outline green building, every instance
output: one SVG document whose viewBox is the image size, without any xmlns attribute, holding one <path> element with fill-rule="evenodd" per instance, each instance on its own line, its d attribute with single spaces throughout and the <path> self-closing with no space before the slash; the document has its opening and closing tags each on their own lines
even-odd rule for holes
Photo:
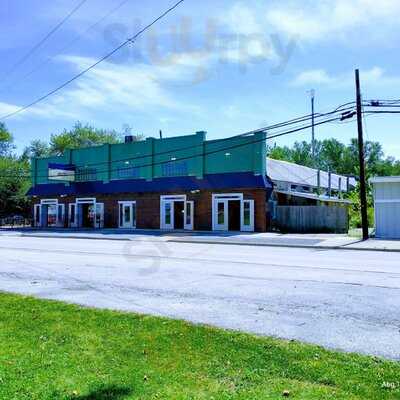
<svg viewBox="0 0 400 400">
<path fill-rule="evenodd" d="M 206 132 L 198 132 L 192 135 L 159 139 L 151 138 L 141 141 L 133 141 L 132 137 L 126 137 L 124 143 L 99 146 L 65 151 L 62 156 L 32 159 L 32 186 L 28 193 L 33 199 L 33 219 L 35 227 L 82 228 L 159 229 L 172 230 L 263 231 L 267 229 L 266 214 L 266 203 L 272 190 L 272 184 L 266 176 L 266 156 L 265 133 L 258 133 L 217 140 L 206 140 Z"/>
</svg>

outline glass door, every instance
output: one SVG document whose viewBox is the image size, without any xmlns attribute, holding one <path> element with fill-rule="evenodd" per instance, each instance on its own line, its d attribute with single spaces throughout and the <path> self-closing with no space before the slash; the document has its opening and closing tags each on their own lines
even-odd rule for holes
<svg viewBox="0 0 400 400">
<path fill-rule="evenodd" d="M 58 208 L 57 204 L 52 204 L 47 206 L 47 227 L 57 227 L 58 217 Z"/>
<path fill-rule="evenodd" d="M 57 209 L 57 227 L 64 227 L 65 215 L 65 205 L 63 204 L 58 204 Z"/>
<path fill-rule="evenodd" d="M 134 202 L 120 202 L 119 205 L 119 227 L 122 228 L 127 229 L 131 229 L 136 227 L 136 203 Z"/>
<path fill-rule="evenodd" d="M 241 229 L 242 231 L 253 232 L 254 230 L 254 200 L 243 200 L 242 204 Z"/>
<path fill-rule="evenodd" d="M 95 211 L 95 228 L 97 228 L 102 229 L 104 226 L 104 204 L 102 203 L 95 203 L 95 207 L 94 205 Z"/>
<path fill-rule="evenodd" d="M 229 220 L 228 215 L 228 200 L 224 199 L 216 199 L 215 201 L 215 205 L 213 213 L 214 213 L 214 225 L 213 229 L 219 231 L 228 231 L 228 224 Z"/>
<path fill-rule="evenodd" d="M 71 203 L 69 204 L 68 217 L 68 223 L 69 227 L 73 228 L 77 227 L 77 208 L 75 203 Z"/>
<path fill-rule="evenodd" d="M 193 230 L 194 228 L 194 201 L 186 201 L 185 203 L 184 220 L 185 218 L 184 229 L 187 230 Z"/>
<path fill-rule="evenodd" d="M 161 203 L 161 229 L 168 229 L 173 230 L 174 228 L 174 201 L 172 200 L 162 200 Z"/>
</svg>

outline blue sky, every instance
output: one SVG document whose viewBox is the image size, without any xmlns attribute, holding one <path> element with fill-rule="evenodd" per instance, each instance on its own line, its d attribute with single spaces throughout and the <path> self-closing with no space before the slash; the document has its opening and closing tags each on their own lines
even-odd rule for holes
<svg viewBox="0 0 400 400">
<path fill-rule="evenodd" d="M 131 125 L 133 132 L 155 137 L 161 128 L 166 136 L 182 135 L 205 129 L 210 139 L 236 134 L 310 113 L 310 102 L 308 92 L 313 87 L 316 91 L 316 111 L 326 111 L 354 99 L 353 68 L 360 68 L 364 98 L 400 98 L 399 49 L 399 32 L 400 2 L 396 0 L 381 0 L 378 5 L 374 0 L 264 1 L 202 1 L 186 0 L 173 15 L 168 16 L 134 45 L 128 47 L 49 99 L 5 122 L 14 135 L 18 151 L 34 139 L 47 139 L 52 135 L 72 126 L 77 120 L 102 128 L 121 130 L 124 124 Z M 92 29 L 87 29 L 120 4 L 123 0 L 87 0 L 77 13 L 22 65 L 9 74 L 10 68 L 25 54 L 77 4 L 80 0 L 2 0 L 0 6 L 0 117 L 39 97 L 65 81 L 105 54 L 174 3 L 166 0 L 127 1 L 116 11 Z M 366 138 L 382 142 L 386 154 L 400 158 L 400 142 L 397 138 L 400 115 L 369 116 L 366 122 Z M 346 143 L 356 135 L 356 124 L 352 122 L 344 124 L 328 124 L 317 128 L 317 139 L 334 137 Z M 311 140 L 309 131 L 278 139 L 277 144 L 290 144 L 297 140 Z"/>
</svg>

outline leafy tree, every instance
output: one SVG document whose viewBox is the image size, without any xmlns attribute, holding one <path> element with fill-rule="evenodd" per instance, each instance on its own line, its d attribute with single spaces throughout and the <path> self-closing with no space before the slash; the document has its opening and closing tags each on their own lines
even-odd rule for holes
<svg viewBox="0 0 400 400">
<path fill-rule="evenodd" d="M 33 140 L 28 147 L 26 147 L 21 157 L 23 160 L 32 158 L 33 157 L 37 158 L 49 156 L 50 154 L 50 148 L 48 144 L 44 141 L 37 139 L 39 140 Z"/>
<path fill-rule="evenodd" d="M 312 157 L 312 148 L 311 144 L 305 141 L 301 141 L 303 142 L 296 142 L 293 147 L 292 150 L 291 158 L 294 163 L 306 166 L 311 167 L 314 165 L 314 161 Z"/>
<path fill-rule="evenodd" d="M 291 161 L 291 150 L 290 148 L 286 146 L 282 147 L 276 145 L 276 144 L 272 147 L 268 147 L 267 149 L 267 153 L 269 157 L 273 159 L 287 161 Z"/>
<path fill-rule="evenodd" d="M 89 125 L 84 125 L 80 122 L 77 122 L 71 130 L 64 130 L 61 134 L 52 134 L 50 141 L 50 153 L 54 155 L 61 155 L 67 149 L 81 148 L 100 145 L 107 143 L 117 143 L 121 142 L 121 136 L 115 131 L 100 129 L 95 128 Z"/>
<path fill-rule="evenodd" d="M 13 148 L 13 138 L 11 134 L 7 128 L 6 127 L 4 123 L 0 122 L 0 157 L 8 156 Z"/>
<path fill-rule="evenodd" d="M 13 214 L 28 214 L 29 204 L 25 194 L 29 187 L 29 164 L 25 161 L 24 161 L 11 154 L 14 148 L 12 135 L 3 123 L 0 123 L 0 216 L 3 216 Z"/>
<path fill-rule="evenodd" d="M 346 149 L 346 146 L 337 140 L 335 139 L 328 139 L 321 142 L 319 142 L 320 146 L 320 151 L 318 155 L 318 163 L 320 168 L 324 170 L 330 171 L 334 171 L 342 173 L 343 165 L 343 161 Z"/>
</svg>

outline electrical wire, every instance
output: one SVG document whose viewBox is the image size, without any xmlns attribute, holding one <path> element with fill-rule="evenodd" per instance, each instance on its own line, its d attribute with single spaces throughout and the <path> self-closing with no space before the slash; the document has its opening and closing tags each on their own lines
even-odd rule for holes
<svg viewBox="0 0 400 400">
<path fill-rule="evenodd" d="M 109 58 L 116 53 L 122 48 L 129 44 L 134 43 L 136 39 L 158 22 L 178 7 L 182 3 L 186 0 L 180 0 L 143 28 L 138 31 L 135 35 L 127 39 L 118 46 L 97 61 L 74 76 L 59 86 L 32 102 L 12 112 L 1 117 L 0 120 L 4 120 L 9 118 L 22 112 L 43 101 L 64 88 L 94 68 L 101 63 Z"/>
<path fill-rule="evenodd" d="M 172 162 L 177 162 L 186 160 L 198 157 L 201 157 L 231 150 L 245 146 L 248 146 L 256 143 L 265 142 L 275 137 L 291 134 L 305 129 L 309 129 L 312 125 L 308 125 L 306 126 L 284 132 L 282 132 L 277 135 L 269 136 L 259 139 L 252 140 L 244 143 L 240 143 L 226 147 L 220 148 L 212 151 L 206 152 L 200 152 L 196 154 L 182 157 L 178 157 L 173 160 L 165 160 L 139 165 L 134 166 L 134 168 L 138 168 L 153 167 L 159 165 L 169 164 Z M 318 125 L 329 123 L 340 118 L 341 117 L 338 117 L 324 121 L 320 122 L 319 121 Z M 101 170 L 97 170 L 96 173 L 114 172 L 118 169 L 107 169 Z M 48 174 L 41 176 L 36 174 L 36 178 L 48 178 Z M 30 174 L 26 174 L 25 176 L 30 176 Z M 5 175 L 1 175 L 1 177 L 5 177 Z"/>
<path fill-rule="evenodd" d="M 94 29 L 113 14 L 116 12 L 131 0 L 124 0 L 116 6 L 110 10 L 105 14 L 98 20 L 87 28 L 86 30 L 79 34 L 59 50 L 58 50 L 57 54 L 47 58 L 42 62 L 38 64 L 26 74 L 21 77 L 21 78 L 2 88 L 0 92 L 3 92 L 7 90 L 12 90 L 14 86 L 19 86 L 25 80 L 41 69 L 53 60 L 60 54 L 71 47 L 83 37 L 89 33 L 90 31 Z"/>
<path fill-rule="evenodd" d="M 12 66 L 10 70 L 8 70 L 2 80 L 3 81 L 24 63 L 57 31 L 87 2 L 87 0 L 81 0 L 58 24 L 54 27 L 35 45 L 20 59 Z"/>
<path fill-rule="evenodd" d="M 110 162 L 113 163 L 129 162 L 152 157 L 158 157 L 164 155 L 171 155 L 171 153 L 178 153 L 182 151 L 190 150 L 199 147 L 203 147 L 203 143 L 196 145 L 191 145 L 168 150 L 166 151 L 155 153 L 149 153 L 138 156 L 113 160 Z M 249 131 L 229 137 L 225 138 L 219 140 L 220 143 L 226 141 L 236 138 L 241 138 L 259 133 L 265 132 L 286 126 L 289 126 L 297 123 L 296 120 L 302 120 L 307 121 L 303 118 L 311 119 L 311 115 L 293 119 L 256 130 Z M 107 161 L 102 161 L 104 162 L 86 163 L 85 166 L 88 167 L 103 165 L 111 164 Z M 332 112 L 327 112 L 327 113 L 319 115 L 315 118 L 320 118 L 332 115 Z M 299 130 L 305 129 L 310 126 L 302 124 L 300 128 L 299 126 L 296 131 Z M 276 133 L 287 132 L 285 131 L 281 130 Z M 313 126 L 317 126 L 321 123 L 317 123 L 318 124 Z M 42 171 L 47 171 L 47 169 L 43 170 Z M 340 119 L 342 117 L 336 117 Z M 51 158 L 50 156 L 45 158 Z M 272 136 L 271 138 L 276 137 Z"/>
</svg>

